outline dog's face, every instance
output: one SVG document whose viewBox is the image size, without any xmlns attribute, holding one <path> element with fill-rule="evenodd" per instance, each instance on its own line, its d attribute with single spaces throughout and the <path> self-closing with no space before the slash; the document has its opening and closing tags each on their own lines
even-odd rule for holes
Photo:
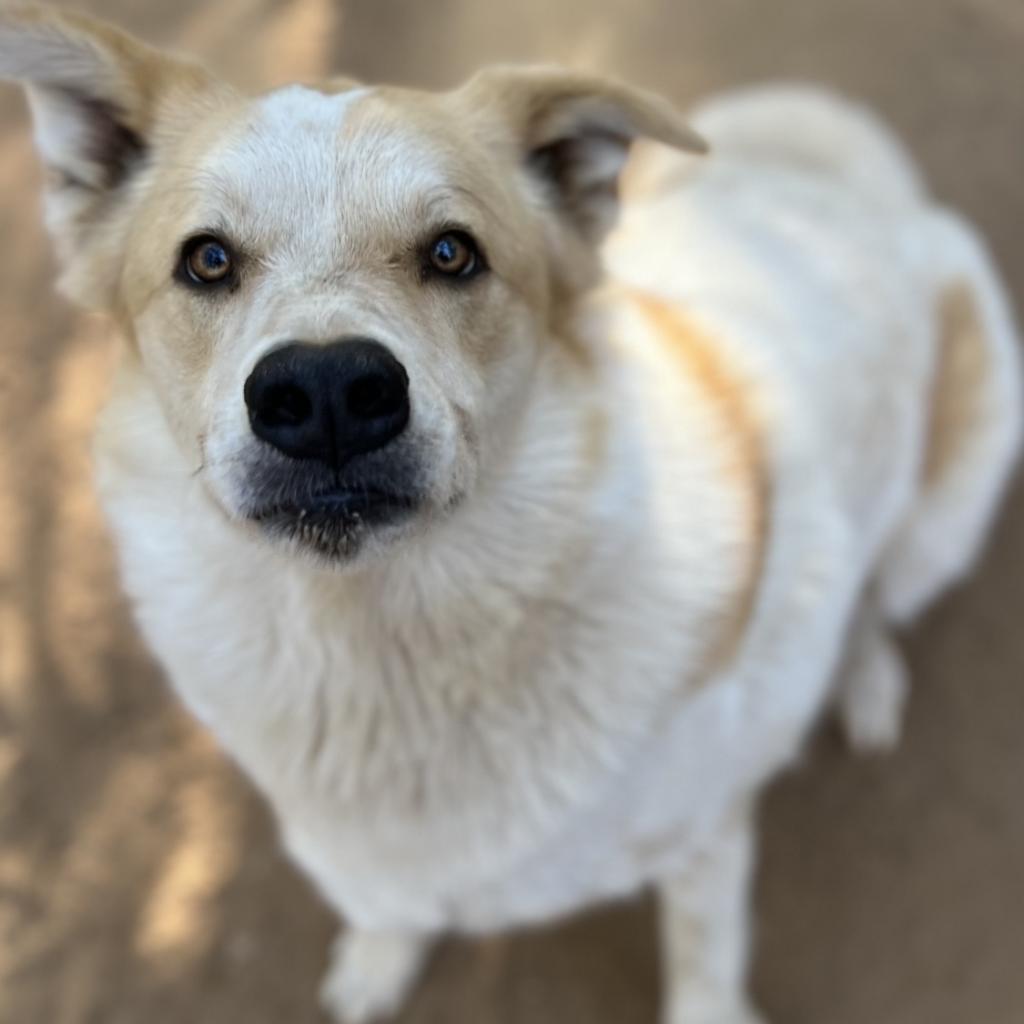
<svg viewBox="0 0 1024 1024">
<path fill-rule="evenodd" d="M 168 427 L 223 510 L 246 527 L 339 562 L 426 524 L 469 497 L 500 465 L 547 345 L 555 344 L 557 310 L 593 277 L 594 249 L 614 211 L 616 178 L 632 137 L 642 133 L 691 150 L 701 144 L 662 101 L 609 83 L 549 70 L 493 70 L 450 93 L 429 94 L 335 82 L 318 87 L 289 87 L 255 99 L 242 98 L 195 67 L 157 53 L 108 28 L 65 14 L 20 9 L 0 14 L 0 73 L 28 82 L 38 145 L 51 177 L 47 214 L 65 266 L 64 287 L 75 299 L 116 312 L 163 407 Z"/>
<path fill-rule="evenodd" d="M 356 87 L 333 93 L 293 86 L 218 113 L 155 167 L 127 239 L 121 293 L 141 356 L 181 446 L 192 451 L 213 496 L 233 518 L 256 521 L 271 537 L 298 539 L 330 556 L 350 555 L 370 533 L 383 540 L 424 523 L 460 502 L 475 487 L 484 460 L 524 397 L 544 334 L 549 295 L 543 227 L 496 157 L 439 99 Z"/>
</svg>

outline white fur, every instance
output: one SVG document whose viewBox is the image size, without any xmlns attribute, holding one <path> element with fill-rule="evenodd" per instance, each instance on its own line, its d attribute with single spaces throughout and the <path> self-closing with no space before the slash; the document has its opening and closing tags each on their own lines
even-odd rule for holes
<svg viewBox="0 0 1024 1024">
<path fill-rule="evenodd" d="M 718 100 L 695 117 L 715 153 L 703 162 L 673 156 L 657 189 L 630 202 L 606 250 L 610 281 L 579 316 L 599 365 L 589 381 L 560 374 L 556 347 L 541 358 L 526 414 L 502 474 L 449 518 L 403 544 L 400 557 L 376 559 L 347 574 L 315 568 L 244 533 L 213 504 L 193 460 L 172 439 L 158 395 L 135 359 L 127 358 L 97 442 L 100 483 L 141 627 L 179 692 L 269 796 L 290 851 L 353 928 L 354 967 L 341 960 L 325 983 L 324 1001 L 354 1022 L 393 1007 L 414 977 L 427 936 L 445 929 L 487 930 L 547 918 L 654 883 L 663 887 L 669 1024 L 738 1024 L 756 1019 L 742 992 L 747 950 L 746 896 L 752 857 L 751 808 L 761 786 L 792 759 L 833 689 L 832 679 L 861 596 L 877 583 L 880 609 L 856 664 L 886 656 L 883 619 L 916 611 L 971 563 L 1004 483 L 1020 434 L 1015 334 L 996 279 L 968 229 L 931 207 L 901 151 L 868 116 L 827 97 L 787 89 Z M 676 304 L 716 345 L 741 382 L 756 416 L 767 478 L 767 545 L 752 612 L 731 659 L 709 679 L 694 678 L 709 634 L 736 592 L 751 541 L 731 490 L 720 485 L 722 422 L 628 296 L 636 290 Z M 211 161 L 241 187 L 269 186 L 252 232 L 287 230 L 295 243 L 280 259 L 331 263 L 347 225 L 305 220 L 293 183 L 335 189 L 330 152 L 317 143 L 325 123 L 339 125 L 351 100 L 292 90 L 264 103 L 262 132 L 280 140 L 282 159 L 272 173 L 229 137 Z M 981 306 L 993 362 L 966 459 L 925 494 L 919 485 L 937 353 L 936 307 L 943 287 L 964 281 Z M 901 691 L 859 682 L 857 669 L 843 698 L 855 739 L 888 744 L 896 738 Z M 592 407 L 609 415 L 607 463 L 587 482 L 577 427 Z M 270 334 L 228 367 L 237 379 L 211 387 L 204 401 L 235 393 Z M 140 328 L 143 351 L 162 326 L 157 305 Z M 342 208 L 338 196 L 307 195 L 307 209 Z M 240 405 L 219 410 L 236 433 L 245 427 Z M 275 323 L 272 313 L 248 308 L 243 325 Z M 344 303 L 321 315 L 345 319 Z M 404 181 L 428 172 L 403 166 Z"/>
</svg>

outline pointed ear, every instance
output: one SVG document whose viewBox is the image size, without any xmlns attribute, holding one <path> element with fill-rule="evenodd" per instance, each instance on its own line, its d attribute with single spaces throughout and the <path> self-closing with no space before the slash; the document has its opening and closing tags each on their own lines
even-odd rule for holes
<svg viewBox="0 0 1024 1024">
<path fill-rule="evenodd" d="M 634 139 L 645 137 L 694 154 L 708 151 L 705 143 L 669 102 L 658 96 L 610 80 L 547 67 L 496 67 L 479 72 L 464 88 L 474 108 L 499 117 L 531 174 L 540 182 L 558 211 L 590 242 L 600 241 L 615 219 L 618 179 Z"/>
<path fill-rule="evenodd" d="M 186 91 L 194 94 L 210 81 L 204 71 L 186 61 L 164 55 L 116 29 L 75 13 L 34 5 L 6 5 L 0 8 L 0 77 L 24 84 L 33 118 L 35 144 L 47 172 L 45 218 L 65 270 L 103 233 L 104 225 L 118 213 L 115 199 L 123 198 L 127 186 L 148 160 L 160 129 L 169 127 L 174 97 Z"/>
</svg>

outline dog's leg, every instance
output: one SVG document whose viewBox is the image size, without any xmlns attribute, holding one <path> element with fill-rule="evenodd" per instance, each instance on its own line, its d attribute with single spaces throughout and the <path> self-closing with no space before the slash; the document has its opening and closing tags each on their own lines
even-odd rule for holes
<svg viewBox="0 0 1024 1024">
<path fill-rule="evenodd" d="M 348 929 L 337 938 L 332 949 L 331 961 L 320 991 L 321 1006 L 340 1024 L 365 1024 L 392 1015 L 401 1005 L 420 973 L 433 939 L 431 934 L 408 932 L 376 932 Z"/>
<path fill-rule="evenodd" d="M 838 682 L 837 707 L 844 731 L 851 746 L 857 751 L 878 752 L 890 750 L 897 744 L 901 734 L 904 708 L 909 691 L 908 678 L 903 659 L 889 634 L 877 602 L 869 592 L 863 601 L 851 628 Z"/>
<path fill-rule="evenodd" d="M 753 823 L 746 811 L 731 821 L 686 873 L 659 886 L 665 998 L 663 1024 L 761 1024 L 762 1019 L 750 1004 L 745 989 L 749 952 L 749 893 L 753 861 Z"/>
</svg>

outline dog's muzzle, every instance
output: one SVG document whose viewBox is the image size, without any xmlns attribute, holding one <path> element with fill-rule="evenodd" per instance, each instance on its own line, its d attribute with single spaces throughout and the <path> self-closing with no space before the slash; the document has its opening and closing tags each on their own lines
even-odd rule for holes
<svg viewBox="0 0 1024 1024">
<path fill-rule="evenodd" d="M 260 360 L 243 386 L 252 434 L 260 441 L 257 459 L 248 471 L 244 514 L 271 535 L 297 541 L 333 558 L 351 555 L 365 531 L 405 518 L 418 506 L 417 468 L 402 437 L 410 420 L 409 382 L 405 369 L 387 348 L 375 341 L 356 338 L 319 346 L 295 341 L 274 350 Z"/>
</svg>

